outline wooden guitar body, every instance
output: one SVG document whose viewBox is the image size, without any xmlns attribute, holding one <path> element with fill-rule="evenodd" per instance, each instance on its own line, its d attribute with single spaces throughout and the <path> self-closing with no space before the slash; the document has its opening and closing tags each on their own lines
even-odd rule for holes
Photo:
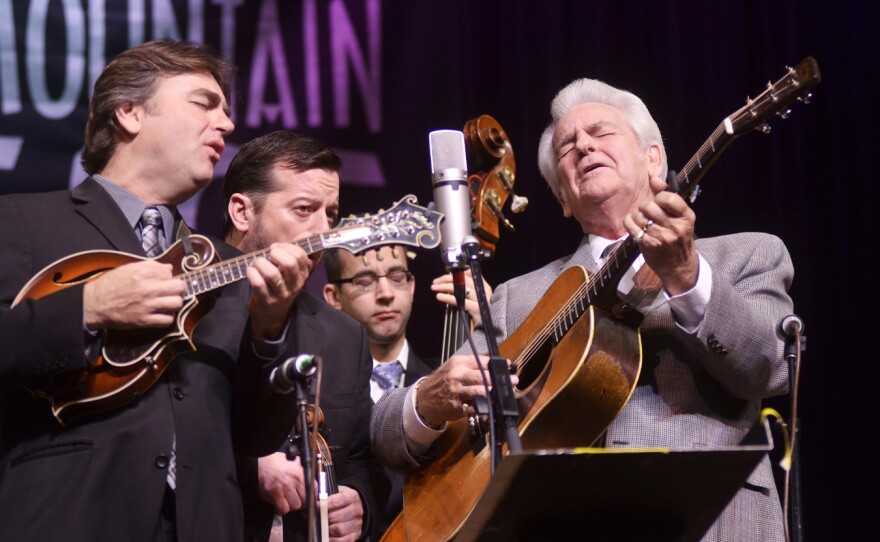
<svg viewBox="0 0 880 542">
<path fill-rule="evenodd" d="M 588 446 L 597 440 L 625 405 L 635 387 L 641 368 L 641 345 L 638 331 L 613 318 L 602 310 L 590 306 L 555 346 L 546 322 L 555 320 L 553 313 L 562 310 L 587 281 L 587 273 L 582 267 L 574 267 L 565 272 L 554 282 L 522 325 L 499 346 L 501 355 L 513 361 L 521 380 L 517 392 L 521 415 L 518 425 L 524 449 Z M 490 458 L 488 446 L 475 453 L 471 448 L 466 419 L 451 422 L 438 444 L 441 455 L 424 467 L 407 474 L 404 489 L 404 511 L 392 525 L 383 540 L 445 540 L 454 536 L 468 516 L 488 484 L 490 476 Z"/>
</svg>

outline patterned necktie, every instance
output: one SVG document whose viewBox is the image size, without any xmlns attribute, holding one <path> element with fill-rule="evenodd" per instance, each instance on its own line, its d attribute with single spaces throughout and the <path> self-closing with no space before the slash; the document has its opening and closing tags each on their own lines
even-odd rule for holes
<svg viewBox="0 0 880 542">
<path fill-rule="evenodd" d="M 147 207 L 143 212 L 141 219 L 142 229 L 142 245 L 145 252 L 148 257 L 153 257 L 158 256 L 161 252 L 161 248 L 159 242 L 159 230 L 162 226 L 162 218 L 159 210 L 154 207 Z"/>
<path fill-rule="evenodd" d="M 400 377 L 403 372 L 403 368 L 399 361 L 388 363 L 381 363 L 374 367 L 372 374 L 372 378 L 380 387 L 383 391 L 383 393 L 399 385 Z"/>
<path fill-rule="evenodd" d="M 147 257 L 153 257 L 158 256 L 161 252 L 161 247 L 159 241 L 159 231 L 162 226 L 162 219 L 160 211 L 154 207 L 146 207 L 143 212 L 141 219 L 142 246 Z M 176 490 L 176 433 L 172 442 L 172 447 L 169 459 L 168 468 L 166 479 L 168 485 L 172 490 Z"/>
</svg>

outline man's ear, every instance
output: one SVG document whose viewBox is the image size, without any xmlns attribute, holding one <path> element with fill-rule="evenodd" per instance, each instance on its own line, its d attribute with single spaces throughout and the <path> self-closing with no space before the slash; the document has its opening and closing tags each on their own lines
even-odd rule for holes
<svg viewBox="0 0 880 542">
<path fill-rule="evenodd" d="M 659 145 L 655 143 L 648 147 L 646 154 L 647 166 L 651 176 L 660 176 L 664 166 L 662 153 Z"/>
<path fill-rule="evenodd" d="M 115 113 L 115 117 L 118 124 L 126 134 L 127 136 L 132 138 L 140 133 L 146 112 L 144 106 L 129 102 L 116 108 Z"/>
<path fill-rule="evenodd" d="M 339 298 L 340 293 L 338 288 L 336 284 L 326 283 L 323 288 L 323 295 L 326 302 L 330 305 L 337 309 L 341 309 L 341 304 Z"/>
<path fill-rule="evenodd" d="M 234 193 L 230 198 L 227 208 L 227 212 L 234 227 L 239 233 L 247 233 L 252 226 L 255 216 L 253 202 L 248 196 L 240 193 Z"/>
</svg>

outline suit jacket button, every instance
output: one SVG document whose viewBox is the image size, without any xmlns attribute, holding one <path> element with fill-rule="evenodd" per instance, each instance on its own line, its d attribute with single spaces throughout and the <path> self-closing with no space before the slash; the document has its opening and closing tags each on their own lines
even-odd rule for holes
<svg viewBox="0 0 880 542">
<path fill-rule="evenodd" d="M 178 387 L 175 387 L 172 392 L 172 395 L 177 399 L 182 401 L 185 396 L 185 395 L 182 389 Z"/>
<path fill-rule="evenodd" d="M 160 469 L 164 469 L 168 467 L 169 461 L 168 457 L 164 455 L 160 455 L 156 457 L 155 462 L 155 466 Z"/>
</svg>

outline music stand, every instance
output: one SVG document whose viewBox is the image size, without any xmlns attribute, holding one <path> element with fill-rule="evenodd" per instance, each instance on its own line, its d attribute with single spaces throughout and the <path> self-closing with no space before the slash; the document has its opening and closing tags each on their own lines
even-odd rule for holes
<svg viewBox="0 0 880 542">
<path fill-rule="evenodd" d="M 483 540 L 510 540 L 531 541 L 588 539 L 603 540 L 699 541 L 767 452 L 773 447 L 768 423 L 757 423 L 739 446 L 708 449 L 626 449 L 580 448 L 530 451 L 509 455 L 504 458 L 483 495 L 455 538 L 456 542 Z"/>
</svg>

